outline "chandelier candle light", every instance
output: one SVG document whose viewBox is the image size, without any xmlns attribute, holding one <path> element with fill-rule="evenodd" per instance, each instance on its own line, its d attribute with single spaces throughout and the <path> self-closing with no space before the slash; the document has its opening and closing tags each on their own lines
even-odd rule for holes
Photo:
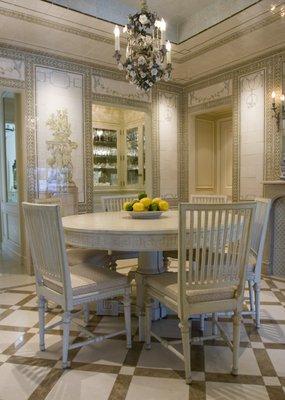
<svg viewBox="0 0 285 400">
<path fill-rule="evenodd" d="M 170 79 L 172 70 L 171 57 L 171 45 L 170 41 L 166 41 L 166 23 L 163 18 L 158 20 L 157 14 L 148 10 L 146 0 L 141 0 L 141 11 L 133 15 L 129 15 L 129 23 L 123 29 L 123 33 L 127 34 L 126 60 L 122 63 L 122 56 L 120 52 L 120 28 L 116 25 L 114 30 L 115 40 L 115 52 L 114 57 L 120 70 L 126 71 L 126 78 L 130 83 L 147 92 L 157 82 L 161 80 L 167 81 Z"/>
</svg>

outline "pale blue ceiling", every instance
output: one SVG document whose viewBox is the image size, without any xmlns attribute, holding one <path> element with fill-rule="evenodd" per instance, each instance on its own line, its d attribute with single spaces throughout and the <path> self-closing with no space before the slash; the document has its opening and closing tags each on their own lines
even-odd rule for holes
<svg viewBox="0 0 285 400">
<path fill-rule="evenodd" d="M 167 23 L 167 36 L 172 42 L 179 43 L 215 25 L 258 2 L 262 0 L 149 0 L 148 3 L 150 9 L 157 12 L 159 16 L 164 17 Z M 123 25 L 127 23 L 128 15 L 136 12 L 140 7 L 140 0 L 44 0 L 70 9 L 114 23 Z"/>
</svg>

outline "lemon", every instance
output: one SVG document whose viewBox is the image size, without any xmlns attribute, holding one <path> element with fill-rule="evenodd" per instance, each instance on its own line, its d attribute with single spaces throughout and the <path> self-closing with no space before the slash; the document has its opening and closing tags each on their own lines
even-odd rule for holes
<svg viewBox="0 0 285 400">
<path fill-rule="evenodd" d="M 150 198 L 146 197 L 145 197 L 141 199 L 140 202 L 141 203 L 143 204 L 145 209 L 149 209 L 148 208 L 152 202 L 152 200 Z"/>
<path fill-rule="evenodd" d="M 131 202 L 128 202 L 128 201 L 124 203 L 123 206 L 123 210 L 128 211 L 132 211 L 133 208 Z"/>
<path fill-rule="evenodd" d="M 135 203 L 139 202 L 139 199 L 135 199 L 131 201 L 131 202 L 132 207 Z"/>
<path fill-rule="evenodd" d="M 136 202 L 138 203 L 133 204 L 133 211 L 136 212 L 141 212 L 145 210 L 143 209 L 145 209 L 143 204 L 140 202 Z"/>
<path fill-rule="evenodd" d="M 148 195 L 144 192 L 143 192 L 138 195 L 138 199 L 141 200 L 142 198 L 146 198 L 147 196 Z"/>
<path fill-rule="evenodd" d="M 163 200 L 160 201 L 158 207 L 159 205 L 159 210 L 162 211 L 167 211 L 169 209 L 169 205 L 167 201 Z"/>
<path fill-rule="evenodd" d="M 160 198 L 155 198 L 152 200 L 152 204 L 157 203 L 155 204 L 159 204 L 160 200 L 161 201 L 163 200 Z"/>
</svg>

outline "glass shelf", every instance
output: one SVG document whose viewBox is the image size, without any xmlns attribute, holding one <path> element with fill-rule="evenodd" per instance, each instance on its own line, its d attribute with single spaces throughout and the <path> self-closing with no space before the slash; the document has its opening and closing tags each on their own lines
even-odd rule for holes
<svg viewBox="0 0 285 400">
<path fill-rule="evenodd" d="M 94 186 L 114 186 L 118 185 L 118 179 L 117 164 L 118 160 L 117 153 L 117 143 L 118 139 L 116 130 L 102 129 L 97 128 L 93 130 L 93 161 L 94 165 L 93 169 L 94 173 Z"/>
</svg>

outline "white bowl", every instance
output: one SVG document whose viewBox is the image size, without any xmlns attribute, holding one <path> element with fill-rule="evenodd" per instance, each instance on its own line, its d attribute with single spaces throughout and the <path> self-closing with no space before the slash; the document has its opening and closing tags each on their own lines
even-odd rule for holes
<svg viewBox="0 0 285 400">
<path fill-rule="evenodd" d="M 151 211 L 141 212 L 129 211 L 128 214 L 132 217 L 130 218 L 137 219 L 158 219 L 162 215 L 163 211 Z"/>
</svg>

